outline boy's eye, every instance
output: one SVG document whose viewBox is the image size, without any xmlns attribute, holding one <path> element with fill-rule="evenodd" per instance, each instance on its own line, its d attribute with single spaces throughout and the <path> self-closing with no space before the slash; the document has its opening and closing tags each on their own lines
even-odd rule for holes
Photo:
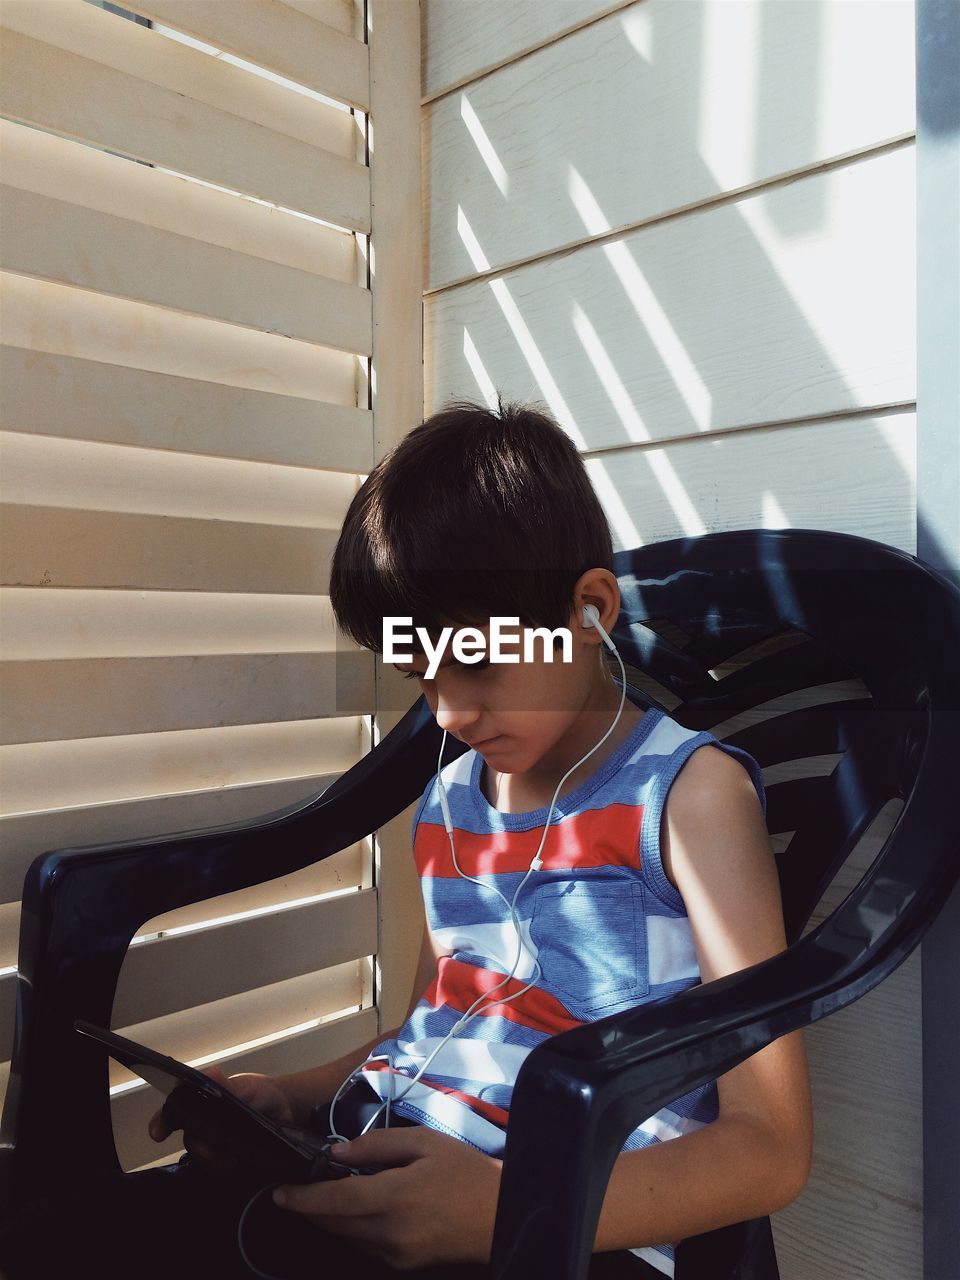
<svg viewBox="0 0 960 1280">
<path fill-rule="evenodd" d="M 487 669 L 491 665 L 489 659 L 484 659 L 479 662 L 470 664 L 462 663 L 456 664 L 460 670 L 471 672 Z M 405 680 L 426 680 L 425 672 L 409 671 L 402 673 Z"/>
</svg>

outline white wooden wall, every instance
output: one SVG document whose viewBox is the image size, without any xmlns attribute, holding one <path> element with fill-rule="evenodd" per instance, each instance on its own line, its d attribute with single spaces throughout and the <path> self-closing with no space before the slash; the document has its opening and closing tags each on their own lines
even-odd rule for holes
<svg viewBox="0 0 960 1280">
<path fill-rule="evenodd" d="M 583 450 L 620 547 L 733 527 L 813 527 L 860 534 L 915 553 L 914 13 L 912 0 L 650 0 L 614 5 L 596 0 L 422 0 L 426 413 L 451 396 L 530 398 L 545 402 Z M 816 1165 L 807 1191 L 774 1221 L 783 1280 L 915 1280 L 921 1275 L 920 970 L 917 954 L 875 993 L 806 1033 L 816 1101 Z M 868 859 L 886 832 L 882 821 L 858 853 Z"/>
</svg>

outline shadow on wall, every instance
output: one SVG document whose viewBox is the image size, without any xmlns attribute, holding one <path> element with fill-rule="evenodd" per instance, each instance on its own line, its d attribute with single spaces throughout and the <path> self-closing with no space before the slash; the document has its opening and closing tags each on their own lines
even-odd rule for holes
<svg viewBox="0 0 960 1280">
<path fill-rule="evenodd" d="M 644 0 L 440 100 L 426 111 L 428 291 L 425 324 L 428 408 L 467 392 L 543 400 L 583 450 L 621 546 L 729 527 L 805 526 L 813 505 L 830 527 L 915 549 L 914 161 L 911 5 L 871 7 L 873 66 L 850 85 L 845 55 L 862 43 L 864 19 L 850 6 L 809 3 L 773 6 Z M 873 97 L 856 90 L 868 79 Z M 663 440 L 668 448 L 635 448 Z"/>
</svg>

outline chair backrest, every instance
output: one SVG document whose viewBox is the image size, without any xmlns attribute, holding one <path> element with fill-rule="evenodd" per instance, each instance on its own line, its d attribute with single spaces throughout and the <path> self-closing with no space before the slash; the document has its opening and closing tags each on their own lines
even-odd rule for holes
<svg viewBox="0 0 960 1280">
<path fill-rule="evenodd" d="M 778 859 L 790 948 L 781 955 L 663 1002 L 567 1032 L 528 1055 L 514 1091 L 493 1254 L 493 1276 L 577 1280 L 585 1273 L 608 1173 L 625 1136 L 636 1123 L 688 1090 L 723 1074 L 773 1039 L 843 1008 L 877 985 L 910 954 L 950 894 L 960 874 L 960 848 L 950 801 L 960 752 L 960 593 L 951 582 L 905 552 L 866 539 L 816 530 L 722 532 L 624 551 L 615 560 L 623 601 L 614 636 L 645 697 L 687 728 L 706 730 L 751 754 L 764 769 L 827 754 L 839 758 L 827 774 L 767 782 L 767 829 L 783 843 Z M 849 854 L 891 801 L 901 807 L 873 862 L 828 917 L 804 935 L 804 926 Z M 858 691 L 808 706 L 813 689 L 836 682 L 858 682 Z M 776 1266 L 758 1273 L 745 1258 L 730 1277 L 775 1276 Z"/>
<path fill-rule="evenodd" d="M 950 582 L 904 552 L 863 538 L 817 530 L 733 531 L 667 542 L 619 553 L 616 564 L 623 606 L 614 635 L 625 661 L 639 671 L 644 696 L 686 727 L 707 730 L 752 754 L 763 768 L 823 756 L 839 757 L 830 771 L 767 784 L 767 825 L 771 835 L 793 833 L 777 854 L 789 943 L 800 937 L 818 903 L 859 840 L 890 801 L 908 801 L 935 725 L 960 761 L 960 595 Z M 930 792 L 927 822 L 945 832 L 951 825 L 949 792 Z M 803 692 L 844 681 L 847 687 L 804 698 Z M 918 856 L 914 874 L 920 878 L 929 870 Z"/>
</svg>

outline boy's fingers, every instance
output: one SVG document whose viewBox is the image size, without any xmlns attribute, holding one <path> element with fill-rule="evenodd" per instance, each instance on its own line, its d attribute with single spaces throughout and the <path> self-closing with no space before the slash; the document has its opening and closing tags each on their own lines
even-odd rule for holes
<svg viewBox="0 0 960 1280">
<path fill-rule="evenodd" d="M 363 1217 L 384 1211 L 390 1204 L 391 1188 L 383 1188 L 383 1180 L 389 1177 L 391 1170 L 382 1175 L 367 1177 L 353 1176 L 321 1183 L 284 1185 L 273 1192 L 273 1201 L 281 1208 L 296 1212 L 324 1216 L 347 1217 Z"/>
<path fill-rule="evenodd" d="M 163 1141 L 172 1131 L 162 1118 L 161 1114 L 158 1110 L 150 1119 L 148 1123 L 148 1132 L 151 1138 L 157 1142 Z"/>
<path fill-rule="evenodd" d="M 357 1168 L 372 1164 L 401 1165 L 426 1154 L 430 1141 L 431 1132 L 422 1126 L 373 1130 L 346 1143 L 336 1144 L 331 1151 L 332 1158 L 340 1162 Z"/>
<path fill-rule="evenodd" d="M 200 1160 L 212 1162 L 216 1159 L 216 1152 L 205 1142 L 199 1139 L 188 1137 L 185 1133 L 184 1138 L 184 1148 L 190 1155 Z"/>
</svg>

